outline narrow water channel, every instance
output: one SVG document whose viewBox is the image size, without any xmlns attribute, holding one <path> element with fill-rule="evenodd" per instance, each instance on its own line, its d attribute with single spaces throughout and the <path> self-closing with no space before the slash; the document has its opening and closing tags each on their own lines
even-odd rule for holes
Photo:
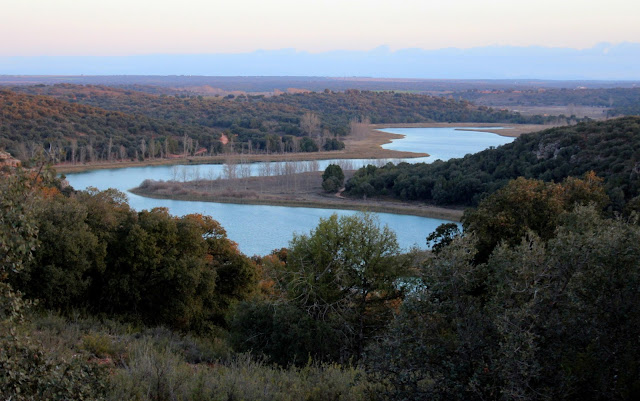
<svg viewBox="0 0 640 401">
<path fill-rule="evenodd" d="M 174 215 L 197 213 L 209 215 L 220 222 L 227 231 L 229 238 L 238 243 L 239 249 L 247 255 L 266 254 L 272 250 L 287 246 L 294 233 L 307 233 L 317 225 L 320 218 L 329 216 L 333 213 L 340 215 L 351 215 L 357 212 L 344 210 L 275 206 L 226 204 L 209 202 L 183 201 L 146 198 L 128 192 L 146 179 L 170 181 L 199 178 L 214 179 L 224 175 L 224 165 L 192 165 L 187 166 L 160 166 L 99 170 L 68 174 L 67 179 L 75 189 L 95 187 L 101 190 L 115 188 L 127 194 L 131 207 L 137 210 L 165 207 Z M 446 160 L 510 142 L 513 138 L 482 132 L 461 131 L 454 128 L 396 128 L 383 130 L 406 136 L 383 146 L 388 149 L 430 153 L 430 158 L 402 159 L 409 163 L 428 162 L 438 159 Z M 426 247 L 425 238 L 439 225 L 447 221 L 439 219 L 384 213 L 375 213 L 382 224 L 386 224 L 396 232 L 400 245 L 407 249 L 412 246 Z M 349 164 L 356 168 L 369 164 L 383 164 L 388 161 L 364 160 L 336 160 L 312 162 L 294 162 L 299 170 L 324 170 L 329 163 Z M 284 170 L 284 162 L 252 163 L 244 174 L 258 175 L 267 172 L 274 174 Z"/>
</svg>

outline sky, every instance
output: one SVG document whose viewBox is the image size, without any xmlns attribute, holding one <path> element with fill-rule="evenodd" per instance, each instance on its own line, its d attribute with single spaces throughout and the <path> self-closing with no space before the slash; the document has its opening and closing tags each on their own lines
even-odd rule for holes
<svg viewBox="0 0 640 401">
<path fill-rule="evenodd" d="M 385 44 L 392 50 L 415 48 L 431 50 L 453 47 L 464 49 L 485 46 L 537 46 L 585 49 L 600 43 L 640 42 L 640 0 L 611 0 L 603 1 L 581 0 L 436 0 L 223 0 L 3 0 L 0 18 L 0 57 L 25 56 L 119 56 L 153 54 L 186 54 L 241 53 L 259 50 L 293 49 L 315 53 L 337 50 L 369 50 Z"/>
</svg>

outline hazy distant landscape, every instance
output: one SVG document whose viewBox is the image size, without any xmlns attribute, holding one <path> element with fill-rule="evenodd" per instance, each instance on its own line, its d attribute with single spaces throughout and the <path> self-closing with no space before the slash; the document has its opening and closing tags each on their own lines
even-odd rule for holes
<svg viewBox="0 0 640 401">
<path fill-rule="evenodd" d="M 465 48 L 450 48 L 435 50 L 409 49 L 392 50 L 385 45 L 366 51 L 352 51 L 340 50 L 328 52 L 312 53 L 293 49 L 267 50 L 235 54 L 192 54 L 180 55 L 150 54 L 131 56 L 100 56 L 84 57 L 72 56 L 0 57 L 0 71 L 4 74 L 47 75 L 118 75 L 253 76 L 291 76 L 405 78 L 454 79 L 505 79 L 528 80 L 532 78 L 547 80 L 579 80 L 640 81 L 638 70 L 628 67 L 640 58 L 640 43 L 607 44 L 602 43 L 592 47 L 580 50 L 567 48 L 500 46 Z"/>
</svg>

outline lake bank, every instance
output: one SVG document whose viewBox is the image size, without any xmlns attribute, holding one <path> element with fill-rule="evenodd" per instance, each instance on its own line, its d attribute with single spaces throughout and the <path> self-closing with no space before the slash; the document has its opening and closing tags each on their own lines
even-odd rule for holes
<svg viewBox="0 0 640 401">
<path fill-rule="evenodd" d="M 252 177 L 235 179 L 205 180 L 182 182 L 167 182 L 147 181 L 140 186 L 129 190 L 132 194 L 157 199 L 162 199 L 255 205 L 263 205 L 351 210 L 386 213 L 460 221 L 463 213 L 463 208 L 447 208 L 430 205 L 419 202 L 403 202 L 395 200 L 376 199 L 357 199 L 327 194 L 321 189 L 322 172 L 310 172 L 286 176 Z M 354 173 L 351 171 L 345 174 L 348 178 Z"/>
<path fill-rule="evenodd" d="M 358 138 L 348 136 L 344 138 L 345 150 L 301 153 L 267 154 L 225 154 L 213 156 L 193 157 L 185 157 L 169 159 L 149 159 L 142 161 L 125 161 L 99 162 L 87 164 L 58 164 L 54 166 L 59 173 L 75 173 L 101 169 L 111 169 L 137 167 L 177 165 L 223 164 L 230 159 L 251 162 L 304 161 L 311 160 L 346 159 L 397 159 L 427 157 L 429 153 L 391 150 L 382 148 L 383 145 L 391 143 L 395 139 L 402 139 L 404 135 L 381 131 L 379 129 L 390 128 L 431 128 L 470 127 L 469 131 L 491 132 L 501 136 L 516 137 L 524 133 L 533 132 L 547 128 L 547 126 L 509 124 L 503 129 L 493 129 L 500 124 L 470 123 L 417 123 L 413 124 L 370 124 L 366 137 Z"/>
<path fill-rule="evenodd" d="M 142 161 L 130 161 L 98 162 L 79 165 L 63 164 L 58 164 L 54 166 L 59 173 L 74 173 L 102 169 L 109 169 L 137 167 L 177 165 L 224 164 L 230 159 L 236 161 L 241 159 L 245 162 L 274 162 L 343 159 L 393 159 L 427 157 L 428 153 L 398 151 L 383 149 L 382 145 L 391 143 L 393 139 L 400 139 L 404 135 L 378 131 L 372 128 L 366 138 L 354 138 L 348 137 L 344 138 L 345 149 L 337 151 L 306 152 L 273 154 L 222 154 L 214 156 L 190 157 L 184 157 L 168 159 L 149 159 Z"/>
<path fill-rule="evenodd" d="M 502 136 L 511 137 L 518 137 L 523 134 L 534 132 L 554 127 L 553 125 L 523 124 L 511 124 L 489 123 L 407 123 L 403 124 L 370 124 L 371 129 L 376 130 L 388 128 L 448 128 L 455 127 L 459 130 L 464 131 L 488 132 Z"/>
<path fill-rule="evenodd" d="M 241 163 L 237 159 L 227 164 L 161 165 L 95 169 L 87 172 L 67 174 L 67 179 L 74 188 L 81 189 L 96 187 L 100 190 L 115 188 L 126 194 L 133 210 L 146 210 L 161 207 L 178 216 L 196 213 L 211 216 L 225 228 L 230 239 L 237 243 L 243 253 L 263 255 L 285 246 L 295 233 L 307 233 L 317 226 L 319 219 L 328 217 L 335 213 L 342 216 L 355 214 L 357 210 L 368 210 L 397 234 L 399 245 L 405 249 L 425 246 L 425 239 L 441 224 L 459 220 L 463 210 L 437 208 L 423 204 L 373 199 L 340 199 L 322 193 L 320 174 L 330 164 L 339 164 L 345 171 L 354 170 L 367 164 L 381 166 L 389 162 L 428 163 L 437 159 L 446 160 L 477 152 L 492 146 L 499 146 L 514 139 L 485 132 L 464 132 L 468 129 L 485 130 L 500 128 L 490 124 L 449 125 L 437 124 L 436 128 L 418 128 L 395 129 L 391 132 L 376 131 L 376 127 L 369 127 L 357 137 L 349 138 L 351 142 L 359 142 L 359 150 L 372 145 L 375 152 L 390 155 L 380 147 L 406 152 L 414 157 L 394 160 L 384 159 L 363 159 L 364 154 L 359 154 L 352 160 L 341 158 L 341 152 L 330 152 L 335 159 L 311 160 L 299 162 Z M 232 183 L 228 180 L 242 177 L 280 177 L 280 186 L 297 193 L 303 191 L 304 185 L 310 185 L 315 194 L 301 199 L 286 193 L 267 197 L 267 181 L 256 180 L 253 188 L 240 183 Z M 170 186 L 155 193 L 153 198 L 130 192 L 131 188 L 138 187 L 146 180 L 153 180 Z M 194 182 L 196 192 L 202 192 L 216 182 L 223 186 L 215 196 L 190 193 L 188 189 L 177 187 L 173 190 L 172 183 Z M 415 151 L 429 152 L 429 157 L 416 157 Z M 294 174 L 313 172 L 307 180 Z M 310 154 L 296 154 L 300 157 Z M 204 184 L 205 179 L 211 182 Z"/>
</svg>

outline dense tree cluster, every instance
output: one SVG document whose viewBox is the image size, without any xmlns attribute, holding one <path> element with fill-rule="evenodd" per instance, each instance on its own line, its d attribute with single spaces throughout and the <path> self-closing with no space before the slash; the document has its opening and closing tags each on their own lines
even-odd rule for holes
<svg viewBox="0 0 640 401">
<path fill-rule="evenodd" d="M 468 100 L 478 104 L 490 106 L 565 106 L 569 105 L 584 106 L 592 106 L 610 108 L 609 115 L 623 114 L 619 110 L 633 106 L 637 109 L 640 102 L 640 88 L 605 88 L 591 89 L 585 88 L 569 89 L 565 88 L 561 89 L 549 88 L 545 89 L 511 90 L 495 90 L 491 91 L 475 89 L 451 93 L 452 98 Z"/>
<path fill-rule="evenodd" d="M 601 204 L 588 201 L 606 201 L 597 183 L 574 179 L 559 187 L 520 178 L 481 203 L 478 210 L 465 217 L 465 234 L 446 237 L 449 242 L 425 262 L 417 289 L 406 297 L 399 313 L 380 342 L 369 349 L 367 365 L 382 380 L 390 380 L 388 398 L 393 399 L 477 400 L 614 399 L 636 399 L 640 388 L 640 348 L 636 340 L 640 332 L 640 314 L 635 305 L 639 302 L 640 274 L 640 230 L 634 221 L 603 218 Z M 519 198 L 516 205 L 516 194 L 534 194 Z"/>
<path fill-rule="evenodd" d="M 574 126 L 559 127 L 521 136 L 509 144 L 445 162 L 437 161 L 430 164 L 421 163 L 415 164 L 401 163 L 397 165 L 389 164 L 383 167 L 368 166 L 361 169 L 346 183 L 346 194 L 353 196 L 387 196 L 410 200 L 418 200 L 445 205 L 477 205 L 481 199 L 505 185 L 508 181 L 521 177 L 538 179 L 550 182 L 559 182 L 570 176 L 579 177 L 592 170 L 604 180 L 605 190 L 612 200 L 612 207 L 616 210 L 622 210 L 627 202 L 636 202 L 640 192 L 640 117 L 626 117 L 600 122 L 581 123 Z"/>
<path fill-rule="evenodd" d="M 402 255 L 394 233 L 382 226 L 370 215 L 338 216 L 334 215 L 327 219 L 322 219 L 316 229 L 309 234 L 294 236 L 288 252 L 278 252 L 265 258 L 264 262 L 272 285 L 272 294 L 263 301 L 241 304 L 230 326 L 238 349 L 263 353 L 272 361 L 285 366 L 290 363 L 303 364 L 311 357 L 317 360 L 346 362 L 360 359 L 365 346 L 381 333 L 406 290 L 407 284 L 402 279 L 410 276 L 413 255 Z"/>
<path fill-rule="evenodd" d="M 65 187 L 47 170 L 18 173 L 0 176 L 1 261 L 0 269 L 0 395 L 13 399 L 124 398 L 155 399 L 206 399 L 221 391 L 228 398 L 255 392 L 250 382 L 260 379 L 263 400 L 285 387 L 312 400 L 349 394 L 347 399 L 460 400 L 637 399 L 640 386 L 640 310 L 640 231 L 635 210 L 629 210 L 629 217 L 609 217 L 604 181 L 592 173 L 555 183 L 523 178 L 514 179 L 464 214 L 464 233 L 447 224 L 429 238 L 437 252 L 420 255 L 400 250 L 393 233 L 366 214 L 324 219 L 309 235 L 296 235 L 288 248 L 251 260 L 239 253 L 214 219 L 198 215 L 171 217 L 164 208 L 138 212 L 131 210 L 121 192 L 75 191 Z M 112 355 L 126 362 L 112 364 L 109 375 L 95 363 L 75 356 L 66 360 L 53 344 L 46 347 L 19 333 L 27 304 L 17 289 L 40 301 L 40 308 L 68 313 L 80 310 L 92 315 L 117 317 L 147 325 L 163 325 L 213 341 L 226 327 L 235 352 L 249 352 L 281 366 L 277 377 L 270 369 L 221 355 L 233 353 L 164 331 L 160 338 L 137 332 L 141 342 L 113 338 L 113 324 L 101 334 L 92 332 L 81 337 L 81 348 L 95 355 Z M 312 360 L 356 365 L 360 368 L 311 365 Z M 244 384 L 242 390 L 222 380 L 228 373 Z M 305 382 L 311 377 L 332 383 L 335 388 Z"/>
<path fill-rule="evenodd" d="M 285 105 L 318 113 L 321 117 L 323 125 L 331 131 L 341 135 L 348 133 L 348 124 L 353 118 L 368 117 L 373 124 L 396 123 L 442 122 L 483 122 L 542 123 L 546 121 L 542 116 L 532 117 L 524 117 L 518 114 L 502 110 L 496 110 L 486 107 L 479 107 L 465 101 L 457 101 L 445 98 L 407 93 L 362 91 L 352 89 L 341 92 L 316 92 L 300 94 L 288 94 L 265 99 L 269 104 Z"/>
<path fill-rule="evenodd" d="M 113 190 L 100 192 L 93 190 L 65 194 L 52 188 L 36 199 L 30 209 L 33 221 L 37 222 L 38 242 L 32 258 L 18 274 L 10 275 L 12 284 L 29 298 L 37 299 L 46 308 L 67 311 L 86 307 L 94 313 L 127 316 L 151 325 L 160 324 L 183 330 L 203 331 L 215 325 L 224 325 L 224 317 L 232 302 L 244 299 L 254 290 L 257 277 L 255 264 L 239 252 L 218 223 L 207 216 L 189 215 L 178 218 L 169 215 L 166 209 L 136 212 L 129 207 L 123 194 Z"/>
<path fill-rule="evenodd" d="M 148 158 L 165 157 L 174 153 L 193 154 L 200 146 L 209 147 L 221 150 L 220 133 L 210 128 L 191 126 L 170 121 L 106 110 L 90 106 L 71 103 L 46 96 L 27 95 L 5 90 L 0 90 L 0 146 L 23 160 L 28 160 L 43 150 L 48 151 L 53 162 L 91 162 L 99 160 L 126 160 L 136 158 Z"/>
<path fill-rule="evenodd" d="M 345 147 L 341 138 L 350 133 L 350 123 L 355 119 L 367 118 L 373 123 L 458 122 L 543 123 L 554 118 L 524 117 L 516 113 L 474 105 L 468 102 L 417 94 L 350 90 L 339 92 L 330 91 L 280 95 L 271 97 L 245 95 L 218 97 L 157 95 L 131 90 L 102 86 L 86 86 L 67 84 L 13 87 L 12 90 L 31 96 L 21 95 L 5 90 L 0 93 L 3 104 L 3 129 L 0 133 L 0 145 L 25 158 L 31 156 L 31 149 L 22 149 L 18 138 L 25 138 L 30 147 L 54 147 L 60 160 L 81 161 L 166 157 L 171 154 L 197 155 L 227 152 L 250 153 L 307 152 L 339 150 Z"/>
</svg>

